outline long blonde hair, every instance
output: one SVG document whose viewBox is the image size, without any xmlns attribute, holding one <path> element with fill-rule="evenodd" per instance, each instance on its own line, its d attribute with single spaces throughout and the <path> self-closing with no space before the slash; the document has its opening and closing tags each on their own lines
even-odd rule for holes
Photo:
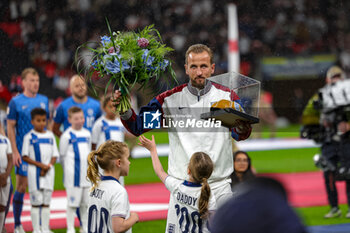
<svg viewBox="0 0 350 233">
<path fill-rule="evenodd" d="M 211 175 L 214 167 L 213 163 L 210 157 L 206 153 L 202 152 L 197 152 L 192 155 L 192 156 L 190 160 L 188 168 L 194 181 L 202 184 L 201 192 L 200 197 L 198 203 L 199 212 L 201 216 L 202 220 L 208 217 L 209 211 L 208 212 L 209 199 L 211 194 L 211 190 L 207 181 Z"/>
<path fill-rule="evenodd" d="M 111 162 L 112 160 L 121 159 L 123 154 L 124 154 L 126 149 L 128 148 L 126 143 L 115 141 L 109 140 L 104 143 L 100 145 L 98 149 L 94 151 L 91 151 L 88 156 L 88 162 L 87 177 L 93 184 L 92 190 L 96 188 L 97 185 L 100 180 L 99 167 L 107 171 L 111 171 L 112 167 L 112 163 Z"/>
</svg>

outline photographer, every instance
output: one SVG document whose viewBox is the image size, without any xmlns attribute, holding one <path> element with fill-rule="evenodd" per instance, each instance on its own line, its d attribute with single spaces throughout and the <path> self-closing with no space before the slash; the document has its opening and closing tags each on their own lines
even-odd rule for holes
<svg viewBox="0 0 350 233">
<path fill-rule="evenodd" d="M 341 216 L 341 211 L 338 205 L 338 198 L 337 189 L 335 184 L 336 180 L 345 180 L 346 184 L 346 190 L 348 205 L 350 207 L 350 168 L 349 164 L 350 144 L 350 131 L 349 119 L 346 115 L 346 109 L 350 102 L 347 101 L 344 85 L 350 84 L 348 81 L 344 81 L 345 75 L 341 68 L 334 66 L 327 71 L 326 82 L 326 86 L 320 89 L 318 93 L 311 98 L 303 113 L 302 122 L 304 126 L 301 133 L 301 137 L 313 139 L 316 143 L 321 143 L 321 156 L 315 155 L 315 164 L 323 170 L 328 199 L 331 209 L 324 217 L 327 218 L 332 218 Z M 348 211 L 345 217 L 350 218 L 350 211 Z"/>
</svg>

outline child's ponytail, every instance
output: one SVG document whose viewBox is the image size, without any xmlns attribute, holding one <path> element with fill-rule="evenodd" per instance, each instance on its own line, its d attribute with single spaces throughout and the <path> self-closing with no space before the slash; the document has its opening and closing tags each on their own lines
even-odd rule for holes
<svg viewBox="0 0 350 233">
<path fill-rule="evenodd" d="M 212 173 L 214 165 L 210 157 L 206 153 L 202 152 L 197 152 L 192 155 L 192 156 L 190 160 L 189 167 L 190 172 L 193 179 L 197 182 L 202 184 L 201 193 L 198 203 L 199 212 L 201 216 L 202 220 L 208 217 L 209 213 L 208 209 L 210 196 L 211 194 L 211 190 L 208 183 L 208 180 Z"/>
<path fill-rule="evenodd" d="M 202 181 L 201 195 L 200 196 L 198 205 L 201 218 L 204 219 L 208 218 L 209 212 L 208 210 L 209 200 L 211 194 L 211 190 L 207 181 L 207 178 L 203 178 Z"/>
<path fill-rule="evenodd" d="M 87 178 L 91 181 L 93 185 L 92 190 L 95 189 L 99 181 L 101 180 L 99 172 L 99 167 L 106 171 L 110 171 L 113 166 L 111 162 L 113 160 L 120 159 L 125 153 L 129 149 L 125 143 L 116 141 L 109 140 L 104 143 L 95 151 L 90 152 L 88 156 L 88 161 Z"/>
<path fill-rule="evenodd" d="M 97 156 L 97 151 L 91 151 L 88 156 L 88 164 L 87 175 L 88 179 L 92 182 L 93 185 L 92 190 L 96 188 L 97 184 L 100 179 L 98 164 L 96 160 L 95 156 Z"/>
</svg>

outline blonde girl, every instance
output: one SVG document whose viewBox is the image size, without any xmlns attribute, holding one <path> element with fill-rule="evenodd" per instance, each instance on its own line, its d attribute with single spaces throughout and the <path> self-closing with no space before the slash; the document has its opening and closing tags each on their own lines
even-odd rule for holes
<svg viewBox="0 0 350 233">
<path fill-rule="evenodd" d="M 208 182 L 213 170 L 213 162 L 207 154 L 203 152 L 196 152 L 191 156 L 188 167 L 188 180 L 180 180 L 167 174 L 163 169 L 158 157 L 154 137 L 152 134 L 152 141 L 142 136 L 139 137 L 140 143 L 138 144 L 149 150 L 151 154 L 152 162 L 155 172 L 173 196 L 169 204 L 166 232 L 196 232 L 200 233 L 208 232 L 209 215 L 216 209 L 216 204 L 215 199 L 211 192 Z"/>
<path fill-rule="evenodd" d="M 93 185 L 90 192 L 88 203 L 88 232 L 125 232 L 132 233 L 131 227 L 139 220 L 137 213 L 130 212 L 130 205 L 127 193 L 125 189 L 119 182 L 120 176 L 127 176 L 129 172 L 130 161 L 129 160 L 129 150 L 126 143 L 109 140 L 99 146 L 97 150 L 90 153 L 88 157 L 88 165 L 87 176 Z M 99 172 L 99 166 L 104 170 L 104 174 L 102 177 Z"/>
</svg>

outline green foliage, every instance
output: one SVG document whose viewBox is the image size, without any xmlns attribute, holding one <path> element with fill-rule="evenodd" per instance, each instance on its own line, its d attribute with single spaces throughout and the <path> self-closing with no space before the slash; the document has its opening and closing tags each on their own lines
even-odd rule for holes
<svg viewBox="0 0 350 233">
<path fill-rule="evenodd" d="M 153 78 L 156 82 L 167 70 L 173 80 L 177 83 L 174 71 L 171 66 L 171 61 L 167 60 L 166 56 L 174 50 L 162 43 L 161 37 L 158 31 L 153 25 L 147 26 L 139 32 L 130 31 L 128 32 L 112 32 L 108 20 L 106 20 L 110 35 L 101 37 L 101 41 L 97 45 L 96 49 L 88 43 L 81 45 L 77 50 L 75 59 L 77 63 L 79 73 L 87 73 L 87 80 L 92 86 L 94 93 L 97 94 L 96 86 L 94 85 L 92 77 L 97 74 L 100 79 L 106 77 L 108 81 L 104 88 L 105 94 L 110 85 L 119 87 L 122 94 L 121 103 L 118 105 L 117 110 L 123 112 L 130 108 L 130 102 L 127 96 L 130 90 L 137 82 L 142 90 Z M 79 58 L 79 51 L 84 48 L 89 50 L 94 54 L 89 67 L 80 68 L 82 58 Z"/>
</svg>

